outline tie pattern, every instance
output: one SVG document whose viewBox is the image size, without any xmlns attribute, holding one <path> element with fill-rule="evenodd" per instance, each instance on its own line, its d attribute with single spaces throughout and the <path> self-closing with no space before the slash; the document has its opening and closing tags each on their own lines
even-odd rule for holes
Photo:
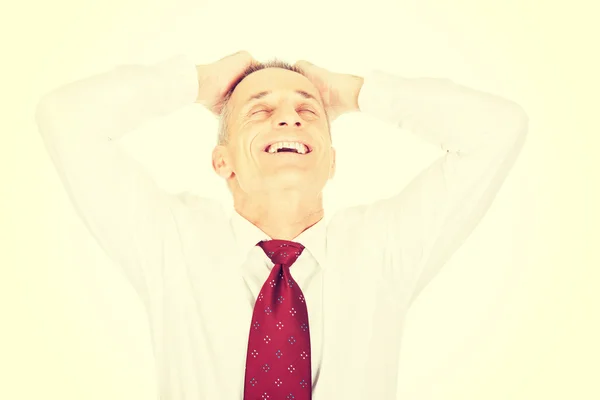
<svg viewBox="0 0 600 400">
<path fill-rule="evenodd" d="M 244 386 L 244 400 L 310 400 L 312 391 L 310 338 L 306 303 L 302 291 L 291 275 L 290 268 L 305 248 L 299 243 L 282 240 L 270 240 L 257 243 L 274 264 L 270 274 L 260 291 L 255 304 L 251 323 L 247 353 Z"/>
</svg>

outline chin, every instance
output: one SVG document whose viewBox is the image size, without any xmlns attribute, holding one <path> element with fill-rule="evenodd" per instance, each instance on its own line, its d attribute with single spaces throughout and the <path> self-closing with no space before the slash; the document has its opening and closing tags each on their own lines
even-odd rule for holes
<svg viewBox="0 0 600 400">
<path fill-rule="evenodd" d="M 279 171 L 271 176 L 265 179 L 266 186 L 274 188 L 284 188 L 282 187 L 296 188 L 309 189 L 314 182 L 314 177 L 300 171 L 288 170 L 290 171 Z"/>
</svg>

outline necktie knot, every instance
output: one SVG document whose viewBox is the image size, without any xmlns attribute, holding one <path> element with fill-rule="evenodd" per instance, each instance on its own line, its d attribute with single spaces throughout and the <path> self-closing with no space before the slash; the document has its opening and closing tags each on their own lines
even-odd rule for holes
<svg viewBox="0 0 600 400">
<path fill-rule="evenodd" d="M 284 240 L 273 239 L 268 241 L 260 241 L 257 245 L 261 247 L 265 253 L 271 260 L 275 264 L 282 264 L 289 267 L 295 262 L 302 252 L 304 248 L 304 246 L 296 242 Z"/>
</svg>

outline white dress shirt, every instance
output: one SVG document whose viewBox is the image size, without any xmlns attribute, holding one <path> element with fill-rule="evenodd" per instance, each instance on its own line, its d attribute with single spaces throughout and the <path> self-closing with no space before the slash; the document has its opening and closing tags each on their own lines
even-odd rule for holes
<svg viewBox="0 0 600 400">
<path fill-rule="evenodd" d="M 122 65 L 111 71 L 65 85 L 41 98 L 36 115 L 38 126 L 52 160 L 76 210 L 98 243 L 124 272 L 145 305 L 157 367 L 157 379 L 161 400 L 242 399 L 246 350 L 254 302 L 273 265 L 256 243 L 270 238 L 257 227 L 216 200 L 186 194 L 171 195 L 157 187 L 144 170 L 118 148 L 117 139 L 155 117 L 163 116 L 195 102 L 198 86 L 195 64 L 185 56 L 177 56 L 156 65 Z M 312 354 L 313 396 L 314 400 L 389 399 L 396 398 L 399 352 L 405 316 L 409 305 L 468 236 L 489 207 L 523 145 L 527 130 L 527 118 L 520 106 L 501 98 L 476 91 L 439 79 L 406 79 L 374 70 L 366 76 L 358 100 L 362 112 L 411 131 L 448 151 L 395 196 L 368 204 L 339 210 L 326 223 L 324 218 L 294 239 L 306 248 L 290 271 L 304 292 L 308 307 Z"/>
</svg>

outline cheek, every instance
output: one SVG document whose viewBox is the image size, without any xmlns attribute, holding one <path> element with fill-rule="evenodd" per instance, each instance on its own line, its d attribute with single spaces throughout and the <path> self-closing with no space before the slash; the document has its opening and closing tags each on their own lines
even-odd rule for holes
<svg viewBox="0 0 600 400">
<path fill-rule="evenodd" d="M 232 160 L 232 164 L 235 170 L 243 172 L 248 169 L 248 164 L 253 164 L 256 157 L 251 151 L 251 144 L 247 141 L 243 141 L 236 144 L 236 148 L 233 154 Z"/>
</svg>

